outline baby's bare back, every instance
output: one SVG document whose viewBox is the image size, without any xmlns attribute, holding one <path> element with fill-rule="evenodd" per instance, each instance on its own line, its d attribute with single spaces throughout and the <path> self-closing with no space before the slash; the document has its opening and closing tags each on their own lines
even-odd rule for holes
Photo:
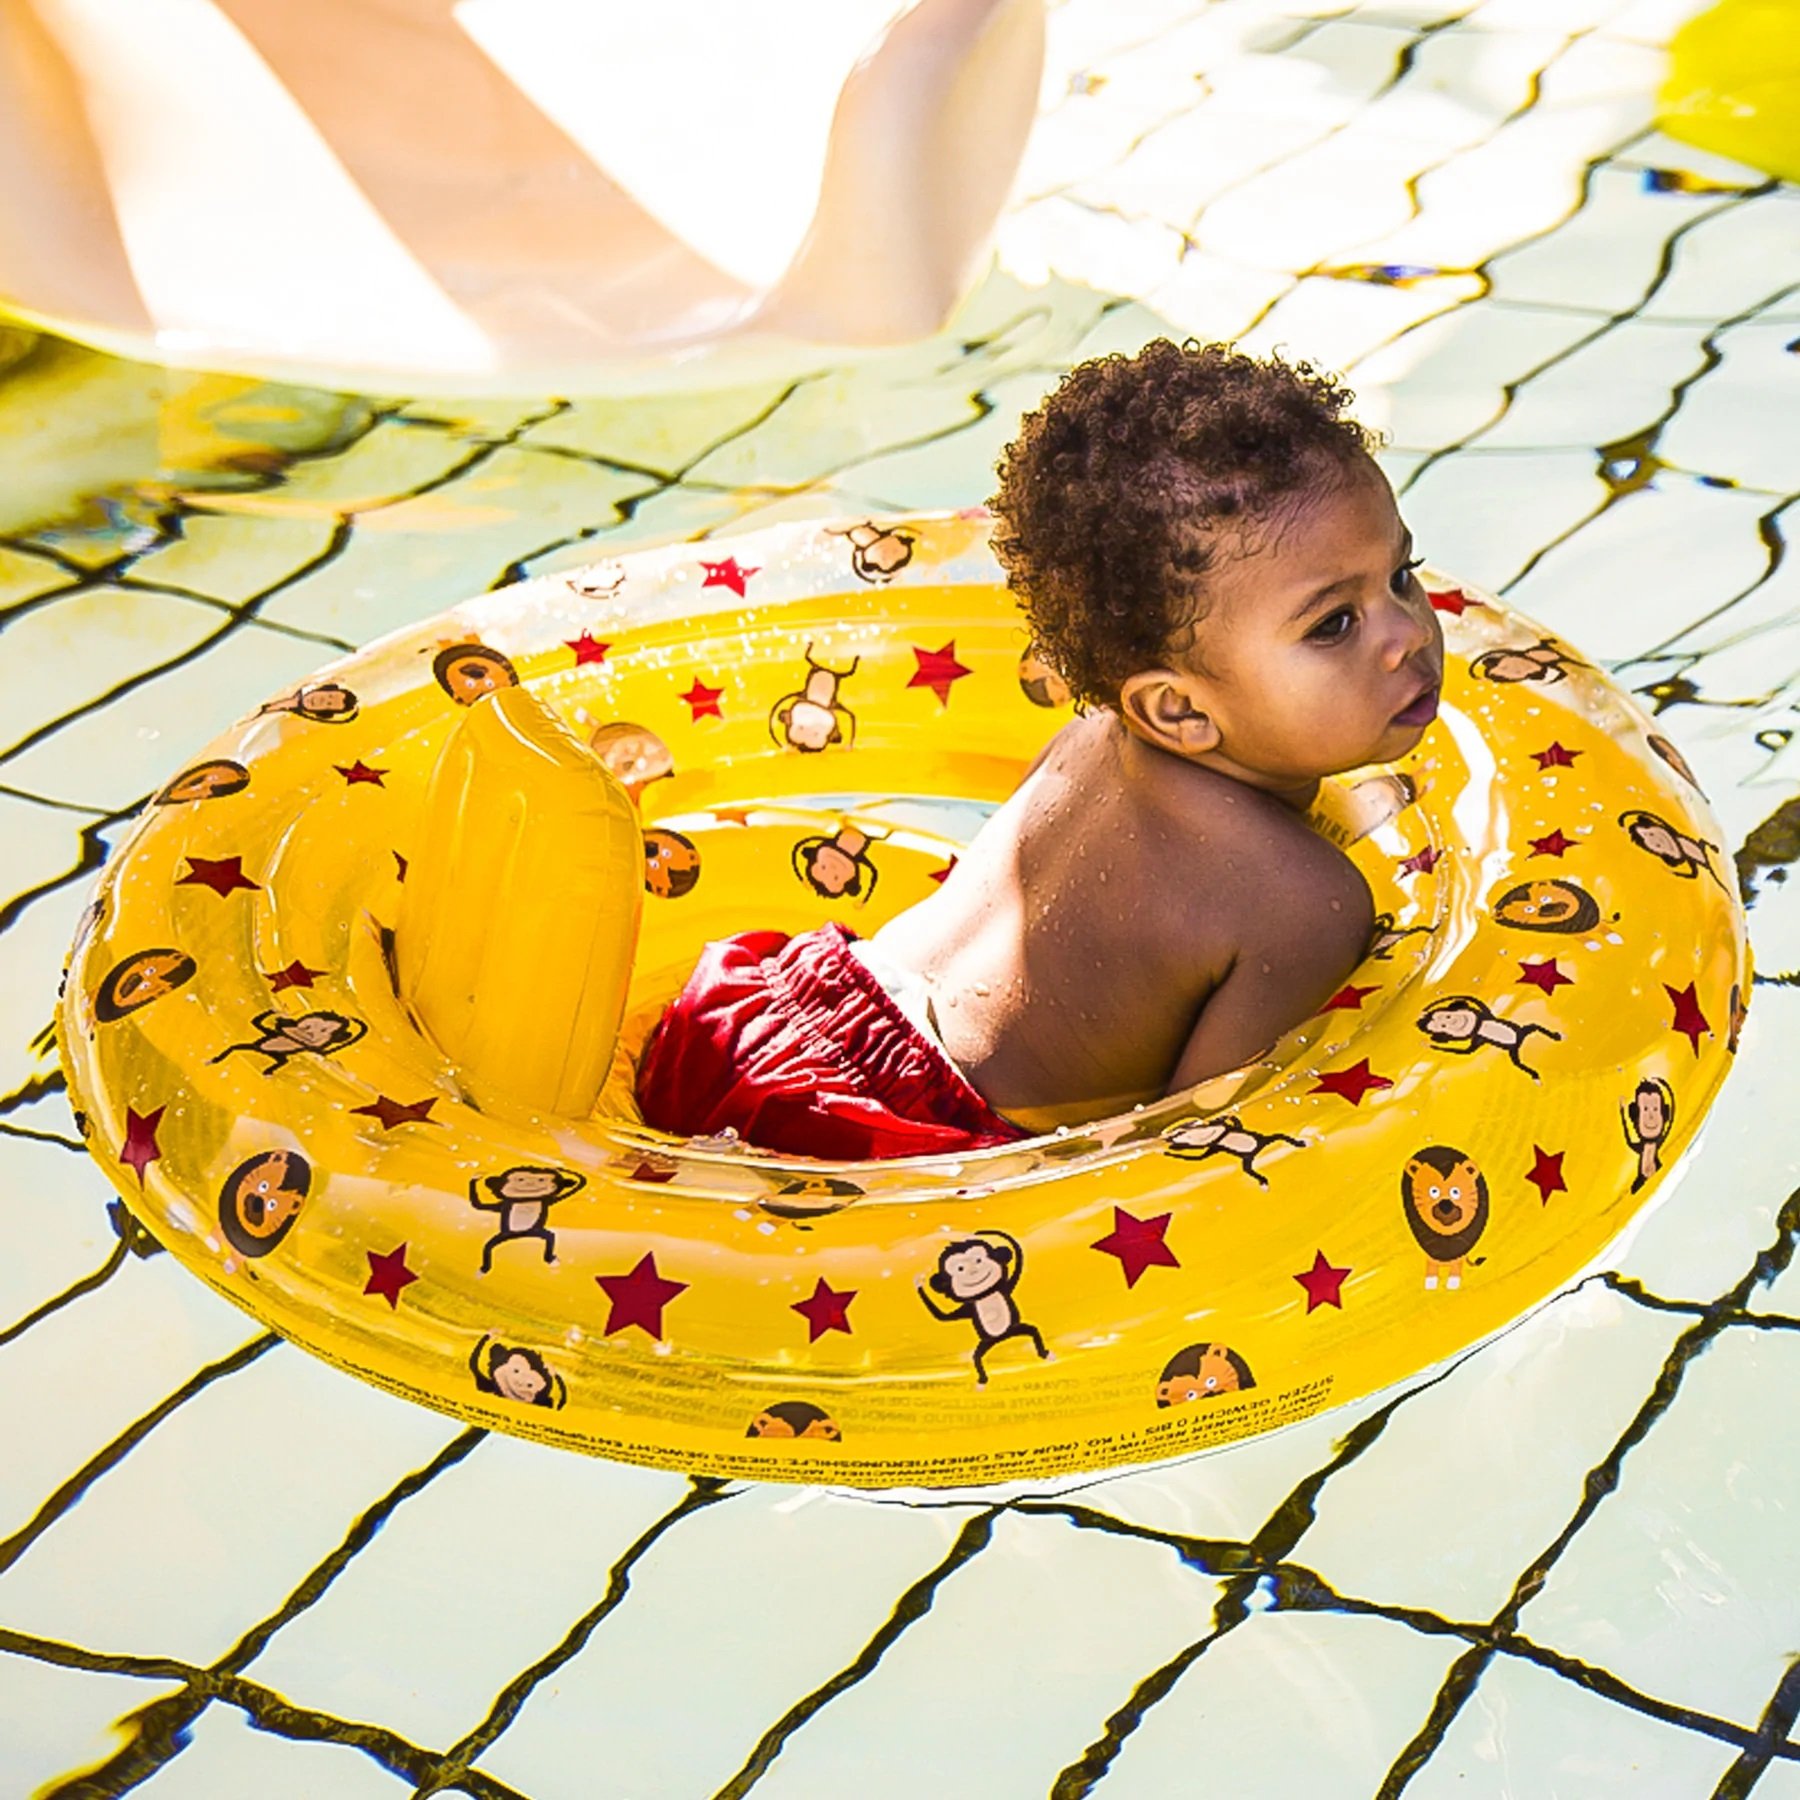
<svg viewBox="0 0 1800 1800">
<path fill-rule="evenodd" d="M 879 932 L 882 950 L 927 978 L 944 1047 L 992 1106 L 1036 1130 L 1104 1115 L 1240 1065 L 1317 1008 L 1356 963 L 1368 941 L 1373 912 L 1366 884 L 1343 854 L 1312 833 L 1298 814 L 1272 797 L 1131 738 L 1111 712 L 1097 712 L 1071 723 L 972 844 L 939 892 Z"/>
</svg>

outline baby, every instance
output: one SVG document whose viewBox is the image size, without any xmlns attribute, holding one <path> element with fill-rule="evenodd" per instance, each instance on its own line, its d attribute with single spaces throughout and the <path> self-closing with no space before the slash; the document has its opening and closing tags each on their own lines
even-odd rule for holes
<svg viewBox="0 0 1800 1800">
<path fill-rule="evenodd" d="M 1305 366 L 1159 340 L 1134 357 L 1108 356 L 1075 368 L 1024 425 L 1001 459 L 993 544 L 1025 613 L 1034 656 L 1065 683 L 1079 708 L 933 894 L 861 943 L 836 924 L 794 938 L 753 932 L 710 946 L 646 1051 L 638 1088 L 648 1122 L 687 1135 L 736 1130 L 751 1143 L 793 1153 L 850 1159 L 975 1149 L 1124 1110 L 1243 1065 L 1320 1007 L 1364 955 L 1373 933 L 1372 897 L 1354 865 L 1306 822 L 1321 777 L 1405 754 L 1436 715 L 1443 660 L 1441 629 L 1415 574 L 1411 540 L 1341 384 Z"/>
</svg>

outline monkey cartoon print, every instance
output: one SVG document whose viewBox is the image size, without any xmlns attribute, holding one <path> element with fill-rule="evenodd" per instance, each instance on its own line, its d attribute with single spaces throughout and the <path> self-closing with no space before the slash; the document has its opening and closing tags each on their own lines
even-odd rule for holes
<svg viewBox="0 0 1800 1800">
<path fill-rule="evenodd" d="M 1223 1155 L 1237 1161 L 1242 1170 L 1261 1186 L 1268 1187 L 1268 1179 L 1254 1166 L 1256 1157 L 1273 1144 L 1282 1143 L 1298 1148 L 1305 1148 L 1303 1139 L 1281 1132 L 1260 1134 L 1245 1126 L 1235 1113 L 1180 1124 L 1164 1134 L 1168 1153 L 1184 1160 L 1203 1161 L 1215 1155 Z"/>
<path fill-rule="evenodd" d="M 1023 1245 L 1003 1231 L 985 1230 L 944 1246 L 932 1276 L 916 1283 L 922 1301 L 935 1318 L 944 1322 L 967 1320 L 977 1333 L 973 1359 L 978 1385 L 987 1385 L 986 1356 L 995 1346 L 1016 1336 L 1030 1340 L 1041 1360 L 1051 1355 L 1038 1328 L 1023 1319 L 1014 1295 L 1024 1269 Z M 945 1307 L 935 1296 L 953 1303 Z"/>
<path fill-rule="evenodd" d="M 1589 667 L 1550 639 L 1541 639 L 1529 646 L 1501 646 L 1482 652 L 1471 661 L 1470 672 L 1474 678 L 1503 684 L 1527 682 L 1549 685 L 1566 680 L 1568 669 Z"/>
<path fill-rule="evenodd" d="M 1637 1164 L 1630 1191 L 1635 1194 L 1661 1169 L 1663 1153 L 1675 1121 L 1675 1098 L 1671 1085 L 1661 1077 L 1647 1077 L 1639 1081 L 1631 1099 L 1620 1106 L 1626 1143 L 1637 1158 Z"/>
<path fill-rule="evenodd" d="M 1436 1050 L 1467 1056 L 1487 1046 L 1501 1050 L 1513 1065 L 1536 1081 L 1540 1073 L 1523 1060 L 1523 1047 L 1533 1034 L 1559 1043 L 1563 1035 L 1552 1028 L 1533 1023 L 1500 1018 L 1482 1001 L 1474 996 L 1458 995 L 1435 1000 L 1416 1022 Z"/>
<path fill-rule="evenodd" d="M 566 1400 L 566 1384 L 552 1371 L 538 1352 L 522 1346 L 506 1344 L 491 1334 L 482 1339 L 470 1356 L 469 1365 L 477 1392 L 521 1404 L 553 1410 L 561 1409 Z"/>
<path fill-rule="evenodd" d="M 554 1234 L 548 1220 L 551 1208 L 585 1186 L 586 1177 L 575 1171 L 544 1166 L 516 1165 L 497 1175 L 471 1178 L 467 1195 L 473 1208 L 498 1213 L 496 1233 L 484 1244 L 480 1267 L 482 1275 L 490 1272 L 495 1249 L 509 1242 L 535 1240 L 541 1244 L 544 1263 L 556 1263 Z"/>
<path fill-rule="evenodd" d="M 268 1059 L 262 1073 L 269 1076 L 284 1068 L 290 1059 L 305 1052 L 326 1057 L 359 1041 L 368 1031 L 365 1023 L 337 1012 L 322 1010 L 292 1016 L 273 1009 L 254 1016 L 250 1027 L 257 1035 L 252 1039 L 231 1044 L 208 1060 L 215 1065 L 237 1053 L 251 1053 Z"/>
<path fill-rule="evenodd" d="M 258 717 L 285 713 L 313 723 L 338 724 L 350 722 L 357 716 L 360 704 L 355 693 L 334 681 L 307 685 L 289 695 L 267 702 L 258 709 Z"/>
<path fill-rule="evenodd" d="M 847 538 L 851 546 L 853 571 L 858 578 L 873 585 L 885 585 L 910 563 L 917 539 L 911 534 L 897 529 L 878 526 L 871 521 L 865 521 L 840 534 Z"/>
<path fill-rule="evenodd" d="M 1368 960 L 1387 961 L 1391 959 L 1396 948 L 1408 938 L 1417 935 L 1431 935 L 1435 927 L 1428 925 L 1398 927 L 1394 912 L 1382 910 L 1373 917 L 1370 943 L 1365 954 Z"/>
<path fill-rule="evenodd" d="M 873 893 L 880 874 L 869 855 L 870 835 L 846 823 L 833 834 L 813 834 L 796 842 L 791 856 L 796 875 L 821 898 L 834 899 L 852 897 L 865 902 Z"/>
<path fill-rule="evenodd" d="M 1440 1145 L 1421 1148 L 1406 1162 L 1400 1178 L 1401 1197 L 1408 1226 L 1426 1257 L 1425 1288 L 1437 1289 L 1441 1277 L 1446 1290 L 1459 1289 L 1465 1262 L 1488 1226 L 1489 1196 L 1486 1179 L 1471 1157 L 1459 1149 Z"/>
<path fill-rule="evenodd" d="M 856 719 L 839 697 L 840 686 L 859 666 L 860 658 L 852 658 L 847 668 L 837 669 L 817 661 L 809 643 L 804 653 L 807 672 L 802 688 L 777 700 L 769 718 L 770 735 L 775 742 L 806 753 L 817 753 L 837 744 L 855 744 Z"/>
<path fill-rule="evenodd" d="M 1719 847 L 1695 834 L 1685 832 L 1656 813 L 1643 809 L 1632 809 L 1620 814 L 1618 822 L 1634 846 L 1653 857 L 1672 873 L 1684 879 L 1695 879 L 1704 874 L 1723 888 L 1724 882 L 1710 859 Z"/>
</svg>

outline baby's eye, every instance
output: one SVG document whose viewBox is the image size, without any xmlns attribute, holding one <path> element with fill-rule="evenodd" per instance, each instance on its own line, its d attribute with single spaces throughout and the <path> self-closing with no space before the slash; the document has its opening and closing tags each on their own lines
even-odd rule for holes
<svg viewBox="0 0 1800 1800">
<path fill-rule="evenodd" d="M 1415 557 L 1405 561 L 1395 570 L 1390 583 L 1392 591 L 1397 595 L 1404 595 L 1411 583 L 1413 572 L 1422 566 L 1423 558 Z"/>
<path fill-rule="evenodd" d="M 1349 608 L 1340 608 L 1323 618 L 1307 633 L 1309 640 L 1324 643 L 1335 643 L 1347 637 L 1355 622 L 1355 612 Z"/>
</svg>

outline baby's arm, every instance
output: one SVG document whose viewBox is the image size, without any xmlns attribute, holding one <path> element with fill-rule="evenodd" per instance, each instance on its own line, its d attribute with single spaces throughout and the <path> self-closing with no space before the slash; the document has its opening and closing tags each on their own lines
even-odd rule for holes
<svg viewBox="0 0 1800 1800">
<path fill-rule="evenodd" d="M 1373 904 L 1366 882 L 1346 857 L 1317 839 L 1316 845 L 1258 894 L 1228 971 L 1208 997 L 1168 1084 L 1170 1094 L 1245 1064 L 1270 1047 L 1284 1033 L 1318 1011 L 1364 957 L 1373 929 Z"/>
</svg>

